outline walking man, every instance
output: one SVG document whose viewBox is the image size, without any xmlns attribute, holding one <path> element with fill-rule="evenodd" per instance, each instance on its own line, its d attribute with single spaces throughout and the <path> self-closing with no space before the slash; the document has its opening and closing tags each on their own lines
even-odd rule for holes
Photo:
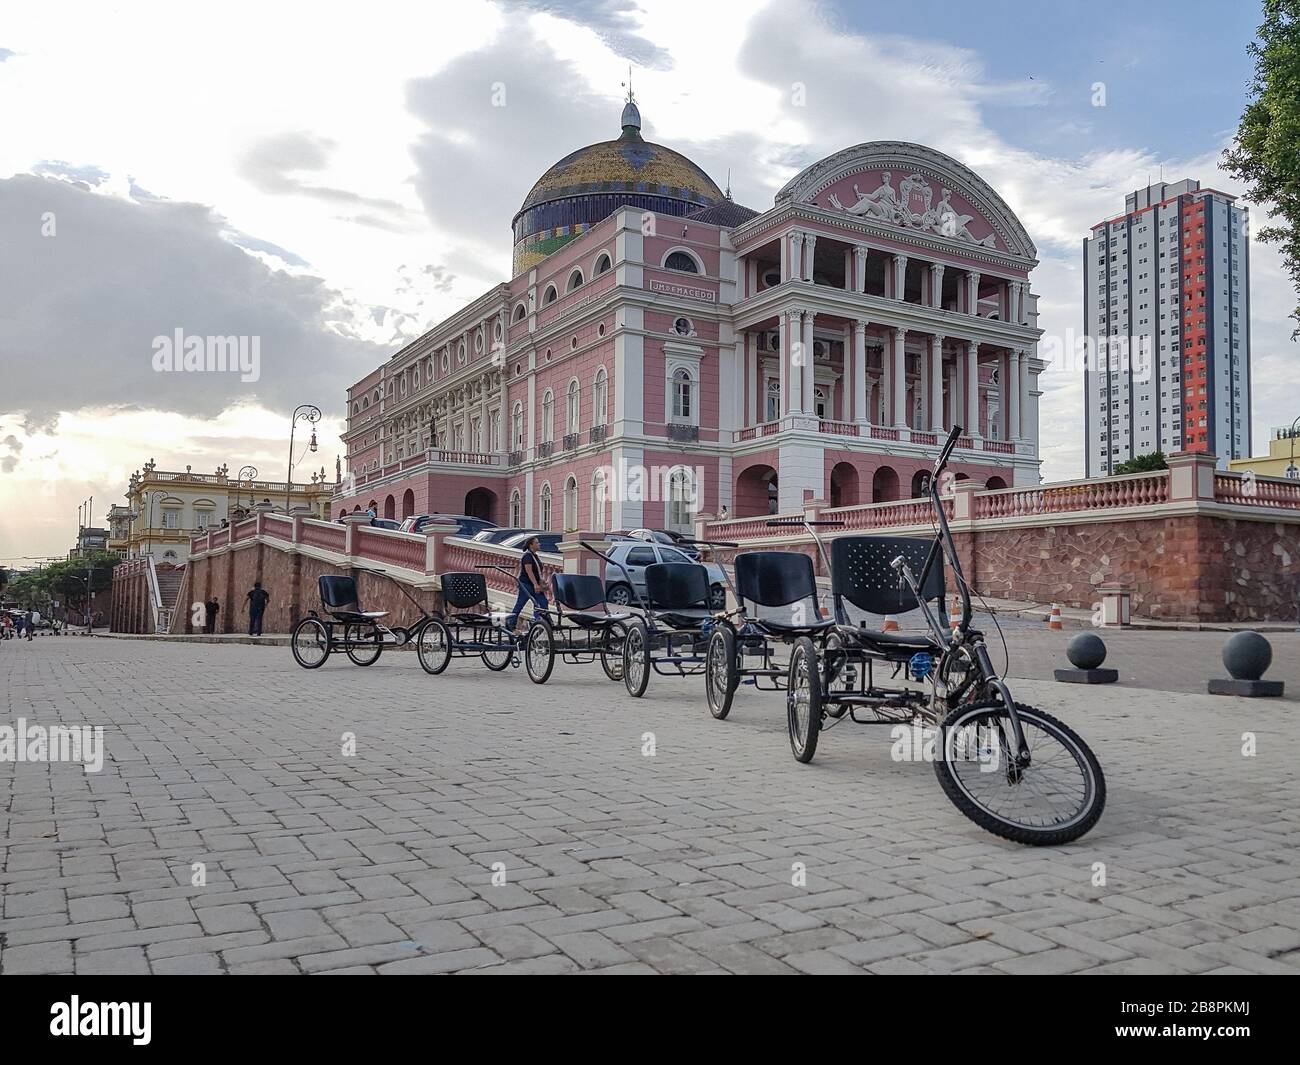
<svg viewBox="0 0 1300 1065">
<path fill-rule="evenodd" d="M 205 617 L 204 634 L 213 634 L 215 630 L 216 619 L 220 609 L 218 598 L 214 595 L 210 600 L 205 603 Z"/>
<path fill-rule="evenodd" d="M 255 581 L 253 589 L 247 594 L 249 617 L 249 636 L 262 636 L 263 616 L 270 596 L 262 587 L 261 581 Z"/>
<path fill-rule="evenodd" d="M 540 539 L 534 535 L 525 543 L 519 572 L 519 594 L 513 609 L 506 622 L 506 627 L 518 634 L 522 608 L 531 599 L 538 610 L 545 612 L 548 608 L 548 602 L 545 595 L 538 554 L 540 550 Z"/>
</svg>

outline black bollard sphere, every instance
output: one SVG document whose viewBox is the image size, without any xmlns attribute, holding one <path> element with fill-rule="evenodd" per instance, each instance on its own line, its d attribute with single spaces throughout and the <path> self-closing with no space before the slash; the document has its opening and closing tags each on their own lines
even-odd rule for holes
<svg viewBox="0 0 1300 1065">
<path fill-rule="evenodd" d="M 1266 638 L 1259 633 L 1252 630 L 1235 633 L 1224 645 L 1222 656 L 1223 664 L 1233 678 L 1239 680 L 1256 681 L 1262 678 L 1272 661 L 1272 653 L 1271 646 Z"/>
<path fill-rule="evenodd" d="M 1070 639 L 1066 649 L 1068 659 L 1076 668 L 1086 670 L 1099 668 L 1104 661 L 1107 651 L 1103 640 L 1093 632 L 1083 632 Z"/>
</svg>

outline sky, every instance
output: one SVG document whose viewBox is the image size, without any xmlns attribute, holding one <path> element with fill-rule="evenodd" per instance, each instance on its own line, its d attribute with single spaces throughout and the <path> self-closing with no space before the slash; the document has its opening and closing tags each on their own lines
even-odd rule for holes
<svg viewBox="0 0 1300 1065">
<path fill-rule="evenodd" d="M 456 3 L 177 4 L 7 1 L 0 13 L 0 565 L 65 554 L 75 539 L 79 504 L 93 496 L 96 523 L 122 498 L 131 473 L 152 458 L 164 469 L 256 466 L 264 479 L 284 479 L 290 410 L 304 401 L 321 406 L 320 452 L 298 469 L 334 468 L 346 388 L 408 341 L 510 275 L 510 220 L 537 175 L 576 147 L 615 136 L 630 65 L 647 138 L 686 153 L 746 205 L 762 210 L 797 171 L 842 147 L 891 138 L 928 144 L 974 167 L 1016 211 L 1038 247 L 1039 326 L 1055 336 L 1082 329 L 1081 243 L 1092 223 L 1122 212 L 1125 194 L 1151 180 L 1190 177 L 1232 194 L 1244 191 L 1218 167 L 1247 97 L 1258 5 L 1248 0 L 1164 3 L 841 3 L 654 0 L 460 0 Z M 1295 300 L 1272 246 L 1251 244 L 1254 450 L 1299 412 L 1289 314 Z M 1082 380 L 1075 370 L 1043 374 L 1040 433 L 1045 480 L 1083 476 Z M 259 337 L 257 374 L 158 372 L 155 338 L 183 334 Z"/>
</svg>

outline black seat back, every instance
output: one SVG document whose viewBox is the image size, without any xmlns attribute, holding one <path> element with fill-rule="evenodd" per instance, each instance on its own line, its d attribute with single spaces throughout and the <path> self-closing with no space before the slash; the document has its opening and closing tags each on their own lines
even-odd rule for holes
<svg viewBox="0 0 1300 1065">
<path fill-rule="evenodd" d="M 354 577 L 341 575 L 323 575 L 318 578 L 318 589 L 322 605 L 330 610 L 342 610 L 350 606 L 360 611 L 356 581 Z"/>
<path fill-rule="evenodd" d="M 905 613 L 918 607 L 917 598 L 906 585 L 899 589 L 899 575 L 890 565 L 900 554 L 919 580 L 932 544 L 931 540 L 914 537 L 880 536 L 846 536 L 833 539 L 831 552 L 832 592 L 838 613 L 842 614 L 842 599 L 869 613 L 880 615 Z M 944 597 L 943 557 L 941 552 L 920 591 L 927 602 Z"/>
<path fill-rule="evenodd" d="M 552 586 L 556 600 L 562 606 L 571 610 L 582 611 L 605 605 L 605 584 L 599 576 L 588 574 L 579 574 L 557 573 L 552 576 Z"/>
<path fill-rule="evenodd" d="M 453 572 L 441 574 L 440 581 L 443 600 L 446 606 L 462 610 L 471 607 L 487 604 L 487 590 L 485 576 L 478 572 Z"/>
<path fill-rule="evenodd" d="M 816 599 L 817 592 L 813 564 L 810 556 L 798 552 L 776 551 L 755 551 L 741 554 L 735 557 L 735 572 L 737 592 L 742 601 L 747 600 L 758 606 L 773 607 L 785 606 L 810 597 Z"/>
<path fill-rule="evenodd" d="M 667 610 L 677 610 L 699 607 L 707 608 L 709 599 L 709 581 L 707 569 L 701 565 L 682 563 L 655 563 L 645 569 L 648 605 L 654 609 Z"/>
</svg>

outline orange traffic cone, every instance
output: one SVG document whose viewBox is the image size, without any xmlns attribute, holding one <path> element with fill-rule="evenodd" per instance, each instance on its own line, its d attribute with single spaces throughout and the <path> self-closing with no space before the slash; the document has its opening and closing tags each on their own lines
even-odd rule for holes
<svg viewBox="0 0 1300 1065">
<path fill-rule="evenodd" d="M 1048 630 L 1063 630 L 1063 625 L 1060 604 L 1052 604 L 1050 615 L 1048 619 Z"/>
<path fill-rule="evenodd" d="M 886 615 L 881 626 L 881 631 L 888 632 L 895 631 L 899 631 L 900 627 L 896 619 L 891 615 Z"/>
</svg>

